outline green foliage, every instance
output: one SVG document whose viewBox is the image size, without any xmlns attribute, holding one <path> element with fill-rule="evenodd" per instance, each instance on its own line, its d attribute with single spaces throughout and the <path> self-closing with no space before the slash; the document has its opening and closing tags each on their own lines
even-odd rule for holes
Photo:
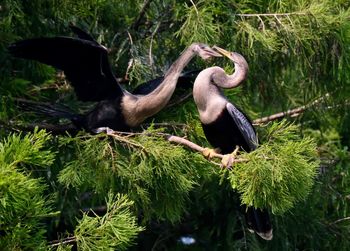
<svg viewBox="0 0 350 251">
<path fill-rule="evenodd" d="M 126 250 L 135 240 L 138 233 L 144 229 L 141 227 L 137 226 L 136 217 L 131 213 L 129 208 L 134 204 L 126 198 L 128 197 L 118 194 L 115 196 L 109 192 L 107 202 L 107 211 L 105 215 L 101 217 L 95 214 L 93 217 L 84 214 L 75 230 L 75 236 L 77 244 L 79 250 Z"/>
<path fill-rule="evenodd" d="M 185 15 L 182 13 L 177 15 L 184 21 L 181 27 L 177 32 L 176 36 L 180 38 L 182 43 L 188 45 L 194 42 L 199 42 L 197 41 L 208 43 L 214 41 L 215 37 L 219 37 L 220 28 L 219 23 L 215 22 L 215 8 L 212 6 L 214 1 L 199 1 L 195 4 L 191 1 L 192 5 L 187 6 L 188 3 L 185 4 Z M 194 29 L 197 32 L 193 33 Z"/>
<path fill-rule="evenodd" d="M 319 162 L 315 141 L 310 138 L 300 138 L 297 126 L 282 121 L 281 123 L 274 123 L 268 128 L 266 141 L 256 150 L 250 153 L 242 155 L 242 158 L 247 158 L 248 162 L 239 163 L 234 166 L 232 172 L 229 172 L 229 179 L 233 188 L 238 190 L 241 195 L 241 203 L 258 208 L 271 208 L 272 212 L 276 214 L 281 214 L 290 209 L 298 202 L 304 200 L 309 193 L 313 184 Z"/>
<path fill-rule="evenodd" d="M 185 209 L 189 193 L 197 183 L 196 180 L 200 174 L 201 169 L 196 170 L 196 163 L 193 159 L 193 154 L 190 154 L 181 147 L 177 147 L 172 145 L 168 142 L 159 138 L 156 133 L 149 131 L 131 138 L 125 138 L 122 136 L 115 136 L 113 141 L 103 136 L 87 136 L 83 140 L 76 138 L 69 138 L 61 143 L 66 146 L 75 148 L 76 155 L 73 160 L 66 165 L 60 172 L 58 178 L 61 184 L 69 188 L 71 187 L 83 191 L 90 189 L 98 193 L 103 194 L 112 188 L 127 194 L 129 198 L 136 202 L 138 208 L 144 215 L 145 219 L 149 219 L 154 217 L 162 220 L 166 219 L 172 222 L 179 220 Z M 178 203 L 171 203 L 175 200 Z M 68 146 L 68 142 L 73 144 Z"/>
<path fill-rule="evenodd" d="M 1 233 L 0 242 L 0 249 L 5 250 L 45 250 L 46 239 L 45 238 L 44 217 L 47 217 L 51 211 L 48 200 L 44 196 L 46 187 L 41 180 L 32 178 L 30 174 L 21 168 L 23 165 L 35 167 L 45 167 L 52 164 L 55 154 L 47 150 L 43 149 L 50 137 L 45 131 L 36 131 L 32 134 L 28 134 L 24 136 L 14 134 L 10 135 L 0 143 L 0 229 Z"/>
<path fill-rule="evenodd" d="M 43 36 L 72 35 L 67 24 L 73 23 L 91 33 L 97 40 L 110 49 L 110 59 L 117 78 L 127 76 L 131 79 L 130 88 L 149 79 L 162 75 L 188 44 L 194 41 L 218 45 L 226 49 L 239 52 L 246 57 L 250 68 L 248 79 L 241 87 L 224 92 L 228 98 L 254 119 L 260 117 L 307 104 L 328 94 L 327 100 L 306 110 L 302 115 L 292 119 L 295 125 L 275 124 L 265 128 L 258 128 L 261 144 L 255 152 L 240 155 L 250 160 L 246 163 L 240 163 L 223 179 L 220 170 L 197 153 L 170 144 L 158 133 L 165 132 L 183 136 L 203 146 L 209 146 L 204 136 L 193 101 L 167 108 L 149 121 L 159 128 L 159 122 L 167 122 L 161 131 L 148 130 L 142 133 L 113 136 L 80 134 L 74 137 L 65 135 L 51 136 L 41 131 L 30 134 L 9 134 L 12 128 L 1 122 L 0 167 L 0 249 L 27 250 L 35 249 L 70 250 L 78 245 L 79 249 L 126 249 L 138 240 L 134 250 L 349 250 L 349 176 L 348 129 L 349 81 L 350 5 L 348 0 L 326 1 L 309 0 L 287 1 L 239 0 L 145 1 L 87 0 L 40 1 L 3 0 L 0 4 L 0 118 L 6 122 L 17 123 L 48 122 L 41 118 L 18 111 L 13 97 L 66 103 L 75 110 L 85 111 L 93 103 L 83 107 L 74 97 L 72 90 L 62 77 L 56 77 L 54 69 L 38 63 L 11 58 L 5 49 L 10 43 L 20 39 Z M 274 238 L 271 242 L 263 242 L 246 231 L 244 220 L 238 209 L 240 202 L 255 206 L 267 206 L 279 215 L 273 216 Z M 234 64 L 226 59 L 216 59 L 210 63 L 232 72 Z M 189 69 L 201 69 L 207 67 L 201 60 L 192 60 Z M 185 245 L 178 240 L 182 236 L 191 236 L 196 240 L 195 244 Z M 98 210 L 105 205 L 107 199 L 110 204 L 107 214 Z M 134 202 L 133 207 L 124 196 L 111 196 L 110 191 L 114 194 L 124 194 Z M 138 234 L 142 228 L 136 225 L 135 214 L 145 230 Z M 315 176 L 319 158 L 321 167 Z"/>
<path fill-rule="evenodd" d="M 0 143 L 0 164 L 14 167 L 18 167 L 23 164 L 31 166 L 46 167 L 52 164 L 56 154 L 48 150 L 43 149 L 45 144 L 50 140 L 51 136 L 43 130 L 35 130 L 33 134 L 29 133 L 24 136 L 13 134 L 9 136 Z"/>
</svg>

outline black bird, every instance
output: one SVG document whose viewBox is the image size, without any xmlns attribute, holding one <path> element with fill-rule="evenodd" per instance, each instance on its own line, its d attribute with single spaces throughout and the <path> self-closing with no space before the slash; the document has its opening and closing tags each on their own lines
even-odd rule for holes
<svg viewBox="0 0 350 251">
<path fill-rule="evenodd" d="M 137 126 L 147 118 L 157 113 L 167 104 L 175 89 L 179 77 L 183 69 L 195 55 L 199 55 L 204 60 L 214 56 L 222 56 L 206 45 L 199 43 L 194 43 L 187 48 L 171 66 L 166 73 L 161 83 L 154 89 L 145 95 L 133 94 L 122 88 L 117 81 L 111 69 L 108 59 L 108 50 L 103 46 L 96 42 L 90 35 L 76 27 L 72 30 L 77 34 L 79 38 L 68 37 L 64 36 L 39 38 L 24 40 L 12 44 L 7 48 L 11 54 L 16 57 L 35 60 L 52 66 L 63 71 L 73 87 L 76 94 L 77 98 L 83 101 L 98 101 L 97 105 L 87 114 L 76 114 L 62 111 L 59 115 L 71 120 L 77 130 L 82 129 L 92 132 L 101 127 L 108 127 L 114 130 L 123 131 L 128 131 L 132 128 Z"/>
<path fill-rule="evenodd" d="M 250 121 L 242 111 L 241 111 L 224 96 L 220 88 L 233 88 L 239 85 L 246 78 L 248 71 L 248 64 L 242 55 L 234 52 L 230 52 L 215 46 L 214 49 L 234 62 L 235 68 L 235 72 L 231 75 L 227 75 L 223 69 L 219 67 L 211 67 L 204 70 L 199 73 L 195 81 L 193 89 L 193 96 L 199 112 L 200 118 L 205 135 L 210 144 L 223 154 L 226 154 L 223 163 L 225 166 L 232 156 L 231 153 L 236 152 L 237 146 L 247 152 L 255 150 L 258 145 L 258 139 L 255 131 Z M 244 206 L 247 224 L 249 229 L 255 231 L 258 235 L 267 240 L 271 240 L 273 236 L 272 232 L 272 228 L 267 210 Z M 211 152 L 207 150 L 204 154 L 210 157 Z"/>
</svg>

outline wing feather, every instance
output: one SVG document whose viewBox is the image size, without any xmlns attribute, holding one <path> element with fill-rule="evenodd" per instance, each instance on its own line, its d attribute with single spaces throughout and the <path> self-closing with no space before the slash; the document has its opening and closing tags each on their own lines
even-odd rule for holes
<svg viewBox="0 0 350 251">
<path fill-rule="evenodd" d="M 101 46 L 96 42 L 77 38 L 65 37 L 52 37 L 50 38 L 37 38 L 20 41 L 12 44 L 8 49 L 11 54 L 16 57 L 35 60 L 52 66 L 58 69 L 63 70 L 67 78 L 71 83 L 74 88 L 76 94 L 79 99 L 85 101 L 98 101 L 106 99 L 112 99 L 122 95 L 122 90 L 115 78 L 111 70 L 108 60 L 108 53 L 105 47 Z"/>
<path fill-rule="evenodd" d="M 231 103 L 226 103 L 226 108 L 229 113 L 237 125 L 240 131 L 247 142 L 251 150 L 253 150 L 257 148 L 258 143 L 258 139 L 255 131 L 251 123 L 243 113 Z"/>
</svg>

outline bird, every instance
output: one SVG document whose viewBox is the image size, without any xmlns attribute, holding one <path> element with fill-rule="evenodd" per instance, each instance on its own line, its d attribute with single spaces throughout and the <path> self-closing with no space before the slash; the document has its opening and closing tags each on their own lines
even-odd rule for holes
<svg viewBox="0 0 350 251">
<path fill-rule="evenodd" d="M 91 110 L 84 114 L 78 114 L 66 110 L 62 110 L 56 114 L 71 120 L 74 129 L 79 130 L 83 129 L 89 132 L 94 132 L 99 128 L 108 128 L 118 131 L 129 131 L 139 125 L 147 118 L 154 115 L 166 106 L 174 91 L 179 77 L 182 71 L 192 58 L 197 55 L 206 60 L 212 57 L 220 57 L 221 55 L 207 45 L 202 43 L 193 43 L 185 49 L 179 57 L 169 68 L 165 74 L 160 84 L 156 85 L 153 90 L 147 90 L 145 94 L 133 94 L 122 88 L 113 73 L 108 58 L 108 49 L 93 39 L 91 35 L 76 27 L 71 27 L 73 31 L 78 37 L 61 36 L 36 38 L 22 40 L 11 44 L 8 48 L 9 53 L 14 57 L 33 60 L 52 66 L 63 71 L 73 88 L 78 99 L 82 101 L 93 101 L 97 102 L 96 106 Z M 54 110 L 51 110 L 51 115 L 54 115 Z"/>
<path fill-rule="evenodd" d="M 203 154 L 210 158 L 214 152 L 219 152 L 225 154 L 221 164 L 225 166 L 229 165 L 239 148 L 247 152 L 254 151 L 258 146 L 258 137 L 252 124 L 245 114 L 224 96 L 221 88 L 233 88 L 238 86 L 246 79 L 248 72 L 248 64 L 244 57 L 238 53 L 227 51 L 219 47 L 215 46 L 213 48 L 219 53 L 229 58 L 234 63 L 235 69 L 233 75 L 227 75 L 223 69 L 217 66 L 206 68 L 199 73 L 194 83 L 193 90 L 193 97 L 197 107 L 203 130 L 207 140 L 215 149 L 210 149 L 206 148 Z M 242 206 L 248 227 L 248 230 L 256 232 L 261 237 L 266 240 L 271 240 L 273 236 L 272 226 L 270 222 L 268 210 L 251 207 Z"/>
</svg>

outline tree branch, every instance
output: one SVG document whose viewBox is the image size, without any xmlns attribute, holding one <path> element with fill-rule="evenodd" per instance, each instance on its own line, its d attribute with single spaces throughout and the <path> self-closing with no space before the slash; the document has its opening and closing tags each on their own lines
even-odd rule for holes
<svg viewBox="0 0 350 251">
<path fill-rule="evenodd" d="M 288 116 L 294 117 L 299 115 L 312 106 L 314 106 L 322 102 L 331 95 L 328 93 L 323 96 L 306 105 L 300 107 L 285 111 L 281 112 L 271 115 L 257 119 L 256 118 L 253 122 L 253 125 L 258 125 L 262 124 L 275 120 Z"/>
<path fill-rule="evenodd" d="M 72 237 L 68 237 L 62 240 L 56 240 L 49 242 L 49 246 L 52 247 L 54 247 L 65 244 L 76 242 L 76 237 L 74 236 Z"/>
<path fill-rule="evenodd" d="M 164 133 L 148 133 L 143 132 L 139 133 L 131 132 L 123 132 L 115 131 L 107 127 L 102 127 L 95 131 L 98 133 L 105 132 L 107 135 L 117 139 L 117 140 L 121 140 L 121 138 L 124 143 L 125 141 L 121 135 L 127 135 L 131 136 L 138 135 L 143 135 L 150 136 L 155 135 L 164 137 L 167 140 L 172 143 L 174 143 L 182 145 L 187 147 L 195 151 L 199 152 L 203 154 L 203 152 L 206 148 L 200 146 L 184 138 Z M 247 159 L 239 158 L 235 159 L 233 159 L 233 163 L 245 162 L 249 161 Z M 222 159 L 225 155 L 217 153 L 213 153 L 212 156 L 213 157 L 220 159 Z"/>
<path fill-rule="evenodd" d="M 335 221 L 330 224 L 331 225 L 333 225 L 341 222 L 350 220 L 350 217 L 344 217 L 346 218 L 342 218 Z"/>
<path fill-rule="evenodd" d="M 286 17 L 294 15 L 300 16 L 305 15 L 309 15 L 309 13 L 303 12 L 292 12 L 290 13 L 265 13 L 247 14 L 234 14 L 234 15 L 242 17 L 256 17 L 260 18 L 261 16 L 268 17 L 272 17 L 281 16 Z"/>
</svg>

